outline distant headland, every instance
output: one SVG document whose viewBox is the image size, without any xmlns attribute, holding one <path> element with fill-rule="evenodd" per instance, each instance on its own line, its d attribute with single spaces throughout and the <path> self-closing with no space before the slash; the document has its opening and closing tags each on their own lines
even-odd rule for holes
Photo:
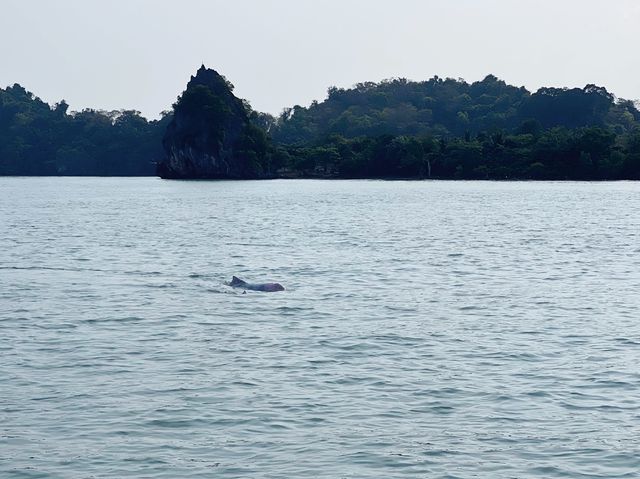
<svg viewBox="0 0 640 479">
<path fill-rule="evenodd" d="M 69 113 L 66 101 L 50 106 L 17 84 L 0 90 L 0 175 L 147 176 L 188 179 L 329 178 L 496 179 L 601 180 L 640 179 L 640 111 L 634 101 L 619 99 L 604 88 L 591 84 L 579 89 L 542 88 L 533 94 L 522 87 L 511 86 L 491 75 L 477 82 L 435 77 L 421 82 L 393 79 L 377 83 L 360 83 L 349 89 L 330 88 L 325 101 L 285 109 L 279 117 L 253 111 L 248 102 L 233 96 L 233 85 L 222 75 L 202 65 L 171 109 L 158 120 L 148 121 L 137 112 L 128 110 L 109 112 L 90 110 Z"/>
</svg>

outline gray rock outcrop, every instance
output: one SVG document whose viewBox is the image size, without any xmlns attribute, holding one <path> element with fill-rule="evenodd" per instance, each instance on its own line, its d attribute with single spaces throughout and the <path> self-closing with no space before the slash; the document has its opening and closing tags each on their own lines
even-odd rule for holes
<svg viewBox="0 0 640 479">
<path fill-rule="evenodd" d="M 269 175 L 265 160 L 268 150 L 268 142 L 264 132 L 250 122 L 248 108 L 243 101 L 232 95 L 233 86 L 221 75 L 203 65 L 188 83 L 187 88 L 174 105 L 173 119 L 169 125 L 163 139 L 163 145 L 166 157 L 158 164 L 158 175 L 163 178 L 172 179 L 244 179 L 265 177 Z"/>
</svg>

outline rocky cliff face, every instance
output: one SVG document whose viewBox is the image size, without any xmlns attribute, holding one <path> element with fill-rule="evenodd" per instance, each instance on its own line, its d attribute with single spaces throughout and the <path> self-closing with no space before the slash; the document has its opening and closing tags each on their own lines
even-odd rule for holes
<svg viewBox="0 0 640 479">
<path fill-rule="evenodd" d="M 166 156 L 158 165 L 158 175 L 163 178 L 182 179 L 242 179 L 266 177 L 271 174 L 267 163 L 268 143 L 265 133 L 249 122 L 249 112 L 242 101 L 234 96 L 232 92 L 233 86 L 222 76 L 212 69 L 207 69 L 203 65 L 191 79 L 187 87 L 174 106 L 174 114 L 163 139 L 163 144 Z"/>
</svg>

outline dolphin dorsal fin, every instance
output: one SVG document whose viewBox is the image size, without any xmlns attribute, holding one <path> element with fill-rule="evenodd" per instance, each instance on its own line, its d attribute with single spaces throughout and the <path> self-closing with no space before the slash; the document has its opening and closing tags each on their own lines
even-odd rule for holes
<svg viewBox="0 0 640 479">
<path fill-rule="evenodd" d="M 235 276 L 233 276 L 230 284 L 233 286 L 233 285 L 244 284 L 245 282 L 239 278 Z"/>
</svg>

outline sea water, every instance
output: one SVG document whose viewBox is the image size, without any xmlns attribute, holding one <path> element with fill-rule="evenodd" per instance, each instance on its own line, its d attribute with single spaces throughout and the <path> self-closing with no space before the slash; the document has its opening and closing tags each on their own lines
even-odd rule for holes
<svg viewBox="0 0 640 479">
<path fill-rule="evenodd" d="M 221 182 L 165 181 L 153 178 L 0 178 L 0 478 L 631 478 L 640 476 L 640 183 L 299 181 Z M 251 282 L 278 281 L 286 287 L 283 293 L 246 292 L 223 285 L 234 275 Z"/>
</svg>

